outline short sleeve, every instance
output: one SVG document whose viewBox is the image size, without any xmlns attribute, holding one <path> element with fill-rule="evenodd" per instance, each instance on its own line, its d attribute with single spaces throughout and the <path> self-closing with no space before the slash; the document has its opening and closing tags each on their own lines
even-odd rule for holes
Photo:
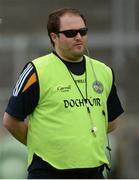
<svg viewBox="0 0 139 180">
<path fill-rule="evenodd" d="M 123 108 L 120 101 L 117 91 L 117 89 L 115 83 L 114 73 L 112 70 L 113 74 L 113 82 L 110 94 L 109 95 L 107 102 L 108 116 L 108 120 L 109 122 L 114 120 L 124 112 Z"/>
<path fill-rule="evenodd" d="M 32 63 L 28 63 L 23 69 L 19 77 L 13 90 L 13 92 L 9 100 L 6 110 L 7 113 L 16 118 L 23 121 L 34 109 L 38 103 L 39 97 L 39 86 L 38 79 L 35 67 L 34 66 Z"/>
</svg>

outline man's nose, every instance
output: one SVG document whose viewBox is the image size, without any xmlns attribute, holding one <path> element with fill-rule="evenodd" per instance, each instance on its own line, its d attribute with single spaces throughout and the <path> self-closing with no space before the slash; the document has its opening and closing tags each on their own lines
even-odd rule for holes
<svg viewBox="0 0 139 180">
<path fill-rule="evenodd" d="M 76 36 L 74 37 L 77 38 L 81 38 L 82 37 L 80 33 L 78 32 Z"/>
</svg>

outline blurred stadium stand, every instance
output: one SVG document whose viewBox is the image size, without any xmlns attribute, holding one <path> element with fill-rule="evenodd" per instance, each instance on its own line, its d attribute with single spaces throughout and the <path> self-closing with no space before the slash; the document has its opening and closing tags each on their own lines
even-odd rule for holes
<svg viewBox="0 0 139 180">
<path fill-rule="evenodd" d="M 1 141 L 1 147 L 3 148 L 0 148 L 0 180 L 1 178 L 4 179 L 22 179 L 20 178 L 24 179 L 27 175 L 26 166 L 27 168 L 27 156 L 26 147 L 16 140 L 11 136 L 5 136 Z"/>
<path fill-rule="evenodd" d="M 119 94 L 125 111 L 125 115 L 121 117 L 121 123 L 119 128 L 113 133 L 112 140 L 112 146 L 116 149 L 113 156 L 114 166 L 112 178 L 139 178 L 139 160 L 137 159 L 139 146 L 139 122 L 138 124 L 139 116 L 139 85 L 138 81 L 139 69 L 139 63 L 138 59 L 139 53 L 139 24 L 138 17 L 139 1 L 135 0 L 87 0 L 83 1 L 67 0 L 50 0 L 52 1 L 44 0 L 0 0 L 0 117 L 2 118 L 6 104 L 11 93 L 13 86 L 17 79 L 17 76 L 21 71 L 26 62 L 30 61 L 34 58 L 41 56 L 50 52 L 51 48 L 50 42 L 47 35 L 46 25 L 48 14 L 53 10 L 63 7 L 72 7 L 79 8 L 86 17 L 89 30 L 88 46 L 91 56 L 104 62 L 113 68 L 116 78 L 116 82 Z M 4 140 L 9 137 L 9 133 L 3 128 L 0 120 L 0 178 L 3 178 L 3 173 L 1 169 L 2 163 L 1 154 L 3 154 L 6 159 L 5 149 L 3 145 L 4 141 L 8 144 L 10 140 Z M 12 171 L 13 173 L 12 177 L 15 178 L 17 177 L 16 171 Z M 19 163 L 15 161 L 14 166 L 18 166 Z M 25 149 L 22 153 L 24 158 Z M 9 155 L 11 152 L 11 148 L 9 148 Z M 23 174 L 21 172 L 21 179 Z M 25 171 L 23 166 L 23 171 Z"/>
</svg>

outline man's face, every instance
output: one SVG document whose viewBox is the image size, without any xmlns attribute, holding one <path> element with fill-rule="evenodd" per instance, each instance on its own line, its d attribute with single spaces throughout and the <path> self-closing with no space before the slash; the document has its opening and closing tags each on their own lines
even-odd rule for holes
<svg viewBox="0 0 139 180">
<path fill-rule="evenodd" d="M 60 33 L 56 35 L 55 42 L 55 47 L 56 51 L 60 56 L 66 60 L 71 60 L 75 61 L 81 58 L 84 53 L 85 48 L 87 40 L 87 35 L 81 35 L 78 31 L 74 37 L 65 37 L 67 36 L 63 33 Z M 86 27 L 83 20 L 80 16 L 72 14 L 64 14 L 60 19 L 60 27 L 59 31 L 72 30 L 78 30 Z"/>
</svg>

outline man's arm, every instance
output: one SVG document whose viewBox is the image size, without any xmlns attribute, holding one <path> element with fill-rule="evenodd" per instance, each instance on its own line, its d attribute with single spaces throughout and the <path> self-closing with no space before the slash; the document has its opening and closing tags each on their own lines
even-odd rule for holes
<svg viewBox="0 0 139 180">
<path fill-rule="evenodd" d="M 116 129 L 119 123 L 118 118 L 124 111 L 121 104 L 119 97 L 117 93 L 117 89 L 115 83 L 115 78 L 113 70 L 112 71 L 113 77 L 113 81 L 111 91 L 108 98 L 107 102 L 108 114 L 108 129 L 107 133 L 109 133 Z"/>
<path fill-rule="evenodd" d="M 109 133 L 113 131 L 117 128 L 118 124 L 118 120 L 116 119 L 108 123 L 108 129 L 107 133 Z"/>
<path fill-rule="evenodd" d="M 25 121 L 21 121 L 16 118 L 12 117 L 12 116 L 5 112 L 4 114 L 3 121 L 3 125 L 16 139 L 25 145 L 27 144 L 27 134 L 28 126 L 26 122 Z"/>
</svg>

